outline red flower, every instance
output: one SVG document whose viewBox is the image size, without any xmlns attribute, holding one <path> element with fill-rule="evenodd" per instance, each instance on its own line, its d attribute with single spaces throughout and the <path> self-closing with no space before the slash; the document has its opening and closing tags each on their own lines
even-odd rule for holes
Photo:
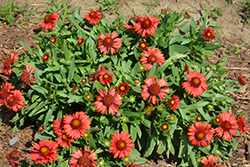
<svg viewBox="0 0 250 167">
<path fill-rule="evenodd" d="M 20 161 L 19 156 L 21 156 L 25 161 L 26 159 L 25 155 L 20 153 L 21 152 L 17 150 L 13 150 L 11 153 L 6 155 L 6 157 L 9 161 L 9 162 L 12 167 L 16 167 L 20 165 Z"/>
<path fill-rule="evenodd" d="M 34 159 L 36 164 L 41 163 L 47 164 L 48 160 L 50 163 L 54 162 L 52 161 L 57 159 L 55 158 L 59 155 L 56 153 L 54 153 L 60 149 L 57 149 L 58 145 L 57 143 L 51 140 L 49 140 L 45 141 L 44 139 L 41 141 L 39 141 L 39 144 L 35 143 L 34 146 L 35 149 L 30 151 L 31 154 L 29 155 L 33 161 Z"/>
<path fill-rule="evenodd" d="M 133 140 L 130 139 L 131 134 L 126 133 L 128 132 L 122 131 L 120 135 L 119 132 L 113 134 L 112 138 L 110 142 L 111 142 L 111 147 L 109 147 L 109 152 L 114 154 L 114 158 L 120 157 L 118 158 L 124 158 L 130 156 L 131 152 L 131 149 L 135 147 L 134 146 Z"/>
<path fill-rule="evenodd" d="M 199 116 L 197 116 L 196 119 L 197 122 L 200 122 L 201 121 L 201 117 Z"/>
<path fill-rule="evenodd" d="M 247 129 L 248 131 L 248 126 L 246 126 L 246 121 L 244 117 L 239 116 L 237 121 L 238 123 L 238 128 L 239 126 L 240 133 L 246 133 Z"/>
<path fill-rule="evenodd" d="M 4 104 L 5 104 L 7 108 L 16 112 L 20 110 L 22 108 L 26 106 L 26 104 L 24 104 L 24 100 L 23 102 L 24 98 L 23 93 L 19 90 L 13 90 L 15 91 L 11 91 L 9 96 L 7 98 Z"/>
<path fill-rule="evenodd" d="M 98 40 L 98 48 L 101 50 L 99 51 L 105 55 L 106 55 L 107 51 L 111 51 L 111 55 L 112 55 L 117 52 L 118 52 L 118 49 L 122 46 L 121 41 L 122 43 L 122 39 L 121 38 L 117 38 L 118 36 L 119 35 L 115 32 L 114 31 L 111 35 L 109 34 L 106 35 L 102 34 L 98 35 L 101 37 Z"/>
<path fill-rule="evenodd" d="M 223 167 L 225 166 L 220 164 L 222 163 L 214 164 L 217 162 L 218 158 L 218 157 L 211 155 L 209 155 L 207 159 L 205 156 L 202 158 L 201 163 L 205 164 L 204 165 L 204 167 Z"/>
<path fill-rule="evenodd" d="M 233 117 L 230 113 L 224 112 L 223 114 L 219 113 L 220 121 L 220 126 L 222 127 L 217 127 L 215 130 L 216 134 L 214 135 L 217 136 L 221 137 L 223 135 L 222 139 L 225 140 L 230 141 L 231 139 L 231 135 L 236 137 L 237 131 L 234 130 L 238 129 L 237 122 L 234 115 Z"/>
<path fill-rule="evenodd" d="M 58 120 L 53 120 L 53 124 L 54 132 L 56 135 L 61 134 L 63 130 L 63 124 L 64 126 L 63 121 L 64 120 L 61 116 Z"/>
<path fill-rule="evenodd" d="M 179 97 L 175 95 L 173 95 L 171 99 L 169 101 L 170 108 L 173 110 L 177 110 L 179 106 L 180 102 Z"/>
<path fill-rule="evenodd" d="M 35 46 L 32 44 L 29 46 L 32 48 Z"/>
<path fill-rule="evenodd" d="M 53 44 L 57 41 L 56 37 L 52 37 L 50 40 L 50 43 L 54 43 Z"/>
<path fill-rule="evenodd" d="M 127 91 L 131 88 L 127 87 L 129 86 L 126 82 L 122 81 L 122 83 L 119 83 L 118 87 L 116 87 L 119 94 L 127 94 Z"/>
<path fill-rule="evenodd" d="M 56 12 L 55 12 L 50 15 L 46 15 L 44 19 L 44 22 L 39 23 L 39 26 L 42 27 L 44 28 L 42 29 L 48 30 L 52 29 L 52 26 L 53 28 L 56 24 L 58 20 L 59 16 L 60 15 Z"/>
<path fill-rule="evenodd" d="M 82 45 L 84 41 L 84 38 L 80 38 L 80 40 L 79 38 L 76 44 L 77 45 Z"/>
<path fill-rule="evenodd" d="M 161 126 L 161 127 L 163 130 L 164 131 L 168 130 L 169 129 L 169 125 L 167 123 L 163 123 Z"/>
<path fill-rule="evenodd" d="M 238 79 L 241 85 L 246 85 L 246 81 L 244 77 L 241 75 L 239 75 Z"/>
<path fill-rule="evenodd" d="M 11 75 L 12 71 L 11 66 L 13 63 L 16 63 L 19 57 L 13 52 L 9 55 L 7 55 L 7 58 L 3 58 L 4 60 L 4 66 L 2 70 L 5 76 L 6 75 Z"/>
<path fill-rule="evenodd" d="M 194 145 L 200 146 L 201 145 L 204 147 L 208 145 L 209 145 L 213 138 L 214 130 L 209 123 L 200 124 L 199 122 L 195 123 L 194 123 L 189 127 L 187 135 L 189 135 L 189 141 Z"/>
<path fill-rule="evenodd" d="M 56 143 L 58 143 L 58 145 L 64 147 L 68 148 L 71 147 L 71 142 L 74 142 L 74 139 L 70 137 L 70 136 L 63 132 L 61 133 L 56 134 L 58 135 L 58 136 L 56 140 Z"/>
<path fill-rule="evenodd" d="M 79 112 L 77 112 L 72 115 L 65 116 L 63 121 L 64 125 L 63 124 L 64 131 L 65 133 L 74 139 L 80 138 L 80 137 L 87 131 L 85 130 L 90 128 L 91 120 L 90 120 L 88 115 L 85 115 L 85 113 L 81 111 Z"/>
<path fill-rule="evenodd" d="M 93 149 L 90 153 L 90 147 L 87 147 L 86 144 L 84 148 L 84 152 L 83 154 L 82 148 L 78 149 L 75 151 L 73 151 L 73 154 L 71 154 L 73 158 L 70 159 L 70 165 L 71 163 L 70 167 L 96 167 L 97 165 L 98 164 L 94 161 L 97 160 L 97 155 L 94 151 Z"/>
<path fill-rule="evenodd" d="M 77 86 L 76 86 L 70 91 L 73 92 L 77 90 Z"/>
<path fill-rule="evenodd" d="M 45 128 L 43 124 L 42 126 L 40 126 L 38 130 L 40 131 L 38 132 L 42 132 Z"/>
<path fill-rule="evenodd" d="M 93 25 L 94 24 L 98 23 L 100 21 L 101 17 L 101 12 L 100 14 L 99 10 L 89 10 L 89 11 L 88 15 L 85 15 L 84 17 L 87 21 L 88 23 Z"/>
<path fill-rule="evenodd" d="M 128 22 L 123 25 L 124 28 L 131 31 L 133 30 L 133 25 L 132 21 L 134 21 L 136 24 L 138 21 L 138 19 L 134 17 L 132 17 Z"/>
<path fill-rule="evenodd" d="M 197 97 L 201 95 L 207 88 L 208 87 L 206 81 L 206 77 L 202 74 L 195 71 L 192 72 L 190 71 L 184 76 L 188 77 L 188 81 L 187 82 L 183 82 L 182 85 L 188 93 L 189 94 L 195 96 L 193 97 Z"/>
<path fill-rule="evenodd" d="M 183 72 L 189 72 L 189 66 L 187 64 L 184 68 Z"/>
<path fill-rule="evenodd" d="M 99 79 L 104 70 L 107 70 L 106 65 L 104 68 L 100 63 L 98 68 L 99 69 L 95 72 L 91 74 L 91 78 L 89 79 L 94 80 L 92 83 L 93 84 L 95 80 L 98 80 L 99 82 Z"/>
<path fill-rule="evenodd" d="M 87 81 L 86 77 L 85 79 L 84 77 L 81 81 L 82 84 L 85 84 Z"/>
<path fill-rule="evenodd" d="M 143 99 L 144 100 L 149 98 L 148 103 L 152 102 L 155 106 L 156 102 L 158 105 L 157 94 L 160 98 L 160 99 L 162 103 L 164 98 L 165 99 L 167 95 L 166 93 L 171 91 L 170 90 L 169 88 L 162 88 L 161 90 L 161 87 L 163 87 L 167 86 L 167 82 L 162 78 L 158 79 L 158 81 L 156 84 L 156 74 L 155 76 L 148 78 L 147 77 L 144 81 L 145 85 L 140 86 L 143 88 L 141 95 Z"/>
<path fill-rule="evenodd" d="M 148 48 L 145 52 L 144 50 L 141 56 L 141 60 L 140 58 L 141 63 L 147 68 L 144 70 L 148 70 L 149 71 L 152 67 L 154 63 L 160 63 L 157 65 L 161 66 L 165 61 L 164 55 L 162 54 L 160 50 L 154 47 L 152 48 Z"/>
<path fill-rule="evenodd" d="M 220 117 L 216 117 L 215 120 L 216 123 L 220 123 Z"/>
<path fill-rule="evenodd" d="M 107 84 L 112 82 L 113 80 L 112 79 L 114 74 L 112 73 L 113 74 L 109 74 L 109 70 L 106 70 L 102 71 L 102 72 L 100 76 L 99 75 L 99 80 L 103 85 L 107 85 Z"/>
<path fill-rule="evenodd" d="M 134 83 L 138 85 L 140 85 L 140 80 L 135 80 L 135 82 Z"/>
<path fill-rule="evenodd" d="M 141 17 L 138 17 L 138 21 L 137 23 L 133 25 L 134 30 L 140 35 L 143 35 L 141 36 L 147 38 L 147 36 L 154 35 L 155 32 L 158 24 L 161 23 L 159 18 L 157 18 L 150 14 L 148 18 L 145 14 L 145 18 Z"/>
<path fill-rule="evenodd" d="M 208 27 L 207 26 L 205 31 L 203 31 L 203 35 L 200 37 L 203 37 L 204 40 L 206 37 L 206 40 L 210 40 L 211 41 L 216 37 L 214 33 L 214 29 L 213 31 L 212 29 Z"/>
<path fill-rule="evenodd" d="M 11 89 L 13 89 L 16 87 L 11 85 L 13 84 L 6 82 L 1 85 L 0 94 L 0 104 L 5 103 L 7 98 L 10 94 L 11 93 Z"/>
<path fill-rule="evenodd" d="M 26 65 L 25 68 L 24 72 L 21 74 L 21 81 L 22 79 L 23 83 L 27 83 L 30 87 L 30 83 L 35 83 L 36 81 L 36 79 L 34 75 L 30 75 L 35 71 L 35 68 L 32 68 L 31 65 Z"/>
<path fill-rule="evenodd" d="M 139 48 L 142 50 L 146 49 L 148 45 L 146 42 L 142 41 L 139 43 Z"/>
<path fill-rule="evenodd" d="M 103 92 L 100 88 L 99 95 L 96 97 L 98 101 L 94 102 L 94 106 L 98 112 L 102 113 L 100 114 L 105 114 L 107 110 L 108 107 L 109 109 L 109 114 L 113 114 L 112 115 L 116 114 L 119 110 L 117 106 L 122 104 L 122 97 L 117 93 L 113 87 L 109 90 L 109 94 L 106 93 L 106 91 L 105 87 Z"/>
<path fill-rule="evenodd" d="M 42 58 L 41 58 L 43 62 L 47 61 L 49 58 L 50 57 L 48 53 L 45 53 Z"/>
<path fill-rule="evenodd" d="M 190 16 L 186 10 L 185 15 L 186 17 L 191 18 L 191 14 Z"/>
</svg>

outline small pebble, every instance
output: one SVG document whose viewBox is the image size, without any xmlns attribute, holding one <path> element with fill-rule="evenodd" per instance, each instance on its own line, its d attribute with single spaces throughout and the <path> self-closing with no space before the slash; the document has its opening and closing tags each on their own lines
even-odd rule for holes
<svg viewBox="0 0 250 167">
<path fill-rule="evenodd" d="M 13 145 L 18 141 L 19 137 L 15 136 L 17 137 L 12 138 L 9 142 L 9 145 L 12 146 Z"/>
</svg>

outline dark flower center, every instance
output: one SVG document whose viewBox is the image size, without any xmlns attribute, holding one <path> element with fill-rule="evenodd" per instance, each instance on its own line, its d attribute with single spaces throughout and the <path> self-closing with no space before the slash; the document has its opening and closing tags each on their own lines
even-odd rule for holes
<svg viewBox="0 0 250 167">
<path fill-rule="evenodd" d="M 105 95 L 103 98 L 103 104 L 106 106 L 111 106 L 113 104 L 114 98 L 110 95 Z"/>
<path fill-rule="evenodd" d="M 9 94 L 7 89 L 7 92 L 6 90 L 4 91 L 5 90 L 0 90 L 0 98 L 5 99 L 6 99 Z"/>
<path fill-rule="evenodd" d="M 25 73 L 24 71 L 21 75 L 21 80 L 24 82 L 29 82 L 30 76 L 30 74 L 29 73 L 25 71 Z"/>
<path fill-rule="evenodd" d="M 50 23 L 52 19 L 51 20 L 51 15 L 47 15 L 44 19 L 45 24 L 46 23 Z"/>
<path fill-rule="evenodd" d="M 13 62 L 9 59 L 5 59 L 4 62 L 4 68 L 10 68 L 10 67 L 12 63 Z"/>
<path fill-rule="evenodd" d="M 120 140 L 118 141 L 117 141 L 116 145 L 118 149 L 118 150 L 122 150 L 126 149 L 126 142 L 124 140 Z"/>
<path fill-rule="evenodd" d="M 49 154 L 50 152 L 49 148 L 46 146 L 42 146 L 44 147 L 41 147 L 39 151 L 40 151 L 40 155 L 44 156 Z"/>
<path fill-rule="evenodd" d="M 154 54 L 150 54 L 148 57 L 148 62 L 153 65 L 153 64 L 157 62 L 157 58 Z"/>
<path fill-rule="evenodd" d="M 232 126 L 230 122 L 228 121 L 223 121 L 222 123 L 222 127 L 224 131 L 229 131 L 230 130 Z"/>
<path fill-rule="evenodd" d="M 16 97 L 11 96 L 8 100 L 8 105 L 12 106 L 16 105 L 17 99 Z"/>
<path fill-rule="evenodd" d="M 10 156 L 13 161 L 15 161 L 19 160 L 19 156 L 21 156 L 21 153 L 17 150 L 15 150 L 11 152 L 10 155 Z"/>
<path fill-rule="evenodd" d="M 192 87 L 199 87 L 201 83 L 201 80 L 197 77 L 193 77 L 190 82 Z"/>
<path fill-rule="evenodd" d="M 150 20 L 148 19 L 146 19 L 141 23 L 142 27 L 142 28 L 146 29 L 150 27 L 152 24 Z"/>
<path fill-rule="evenodd" d="M 112 47 L 113 43 L 113 39 L 109 37 L 106 37 L 103 41 L 104 46 L 107 47 Z"/>
<path fill-rule="evenodd" d="M 91 12 L 89 16 L 93 19 L 95 19 L 97 16 L 96 12 Z"/>
<path fill-rule="evenodd" d="M 75 118 L 75 120 L 74 118 L 71 122 L 71 126 L 74 128 L 72 129 L 79 129 L 83 126 L 82 125 L 81 121 Z"/>
<path fill-rule="evenodd" d="M 205 130 L 197 130 L 194 135 L 196 140 L 200 141 L 204 139 L 206 135 L 204 131 Z"/>
<path fill-rule="evenodd" d="M 152 84 L 148 89 L 148 91 L 150 94 L 155 96 L 159 94 L 161 90 L 159 85 L 155 84 Z"/>
<path fill-rule="evenodd" d="M 91 163 L 89 159 L 87 159 L 89 158 L 85 156 L 81 156 L 78 160 L 78 164 L 82 166 L 80 167 L 90 167 L 91 165 Z"/>
</svg>

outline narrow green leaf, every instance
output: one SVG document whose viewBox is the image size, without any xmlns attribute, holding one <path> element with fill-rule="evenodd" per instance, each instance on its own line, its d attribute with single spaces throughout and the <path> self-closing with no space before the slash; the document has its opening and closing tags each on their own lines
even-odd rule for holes
<svg viewBox="0 0 250 167">
<path fill-rule="evenodd" d="M 50 107 L 47 113 L 46 114 L 44 124 L 45 128 L 46 127 L 48 123 L 50 118 L 51 118 L 52 115 L 54 110 L 55 110 L 55 104 L 51 104 L 53 105 L 50 105 Z"/>
<path fill-rule="evenodd" d="M 195 167 L 199 166 L 197 164 L 196 158 L 195 160 L 194 152 L 191 152 L 190 156 L 193 166 Z"/>
<path fill-rule="evenodd" d="M 132 123 L 130 126 L 130 130 L 131 138 L 134 142 L 135 141 L 137 137 L 137 132 L 135 127 Z"/>
<path fill-rule="evenodd" d="M 154 149 L 156 143 L 154 139 L 153 138 L 149 138 L 148 136 L 147 141 L 146 151 L 144 155 L 146 157 L 147 157 L 151 155 Z"/>
<path fill-rule="evenodd" d="M 69 71 L 67 79 L 69 83 L 70 82 L 71 82 L 73 78 L 75 70 L 75 57 L 73 57 L 73 59 L 71 61 Z"/>
<path fill-rule="evenodd" d="M 45 97 L 48 92 L 48 90 L 43 87 L 42 87 L 38 85 L 31 85 L 31 88 L 40 93 L 44 95 Z"/>
</svg>

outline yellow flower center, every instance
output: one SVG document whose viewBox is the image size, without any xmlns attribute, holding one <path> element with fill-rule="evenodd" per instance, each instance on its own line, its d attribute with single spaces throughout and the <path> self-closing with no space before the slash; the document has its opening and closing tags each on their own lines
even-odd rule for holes
<svg viewBox="0 0 250 167">
<path fill-rule="evenodd" d="M 211 33 L 208 32 L 207 35 L 208 37 L 211 36 Z"/>
<path fill-rule="evenodd" d="M 14 100 L 13 96 L 12 98 L 11 96 L 9 99 L 9 102 L 13 102 Z"/>
<path fill-rule="evenodd" d="M 155 62 L 156 64 L 157 58 L 154 54 L 150 54 L 148 57 L 148 62 L 153 65 Z"/>
<path fill-rule="evenodd" d="M 171 12 L 168 11 L 166 11 L 165 14 L 167 15 Z"/>
<path fill-rule="evenodd" d="M 118 149 L 118 150 L 122 150 L 126 149 L 126 142 L 123 140 L 118 140 L 116 144 L 116 145 Z"/>
<path fill-rule="evenodd" d="M 124 86 L 120 86 L 120 90 L 123 91 L 125 90 L 125 87 Z"/>
<path fill-rule="evenodd" d="M 45 60 L 48 58 L 46 54 L 44 57 Z"/>
<path fill-rule="evenodd" d="M 170 100 L 170 102 L 173 106 L 175 103 L 175 101 L 174 100 Z"/>
<path fill-rule="evenodd" d="M 104 76 L 105 79 L 109 78 L 109 77 L 106 73 Z"/>
<path fill-rule="evenodd" d="M 201 80 L 197 77 L 193 77 L 190 82 L 191 82 L 191 86 L 195 87 L 199 87 L 201 83 Z"/>
<path fill-rule="evenodd" d="M 197 130 L 194 135 L 196 140 L 200 141 L 204 139 L 206 135 L 204 131 L 205 130 Z"/>
<path fill-rule="evenodd" d="M 86 138 L 90 135 L 86 132 L 83 134 L 84 138 Z"/>
<path fill-rule="evenodd" d="M 44 146 L 40 148 L 40 155 L 48 155 L 50 152 L 48 147 L 46 146 Z"/>
<path fill-rule="evenodd" d="M 107 47 L 112 47 L 113 43 L 113 39 L 109 37 L 106 37 L 103 41 L 104 46 Z"/>
<path fill-rule="evenodd" d="M 86 97 L 89 101 L 92 97 L 89 93 Z"/>
<path fill-rule="evenodd" d="M 145 48 L 146 46 L 143 42 L 141 45 L 142 48 Z"/>
<path fill-rule="evenodd" d="M 75 118 L 75 120 L 74 118 L 71 122 L 71 125 L 73 129 L 78 129 L 82 127 L 82 125 L 81 121 Z"/>
<path fill-rule="evenodd" d="M 167 129 L 168 126 L 167 125 L 163 125 L 163 129 Z"/>
<path fill-rule="evenodd" d="M 141 23 L 142 27 L 142 28 L 146 29 L 150 27 L 152 24 L 150 20 L 148 19 L 145 20 Z"/>
</svg>

